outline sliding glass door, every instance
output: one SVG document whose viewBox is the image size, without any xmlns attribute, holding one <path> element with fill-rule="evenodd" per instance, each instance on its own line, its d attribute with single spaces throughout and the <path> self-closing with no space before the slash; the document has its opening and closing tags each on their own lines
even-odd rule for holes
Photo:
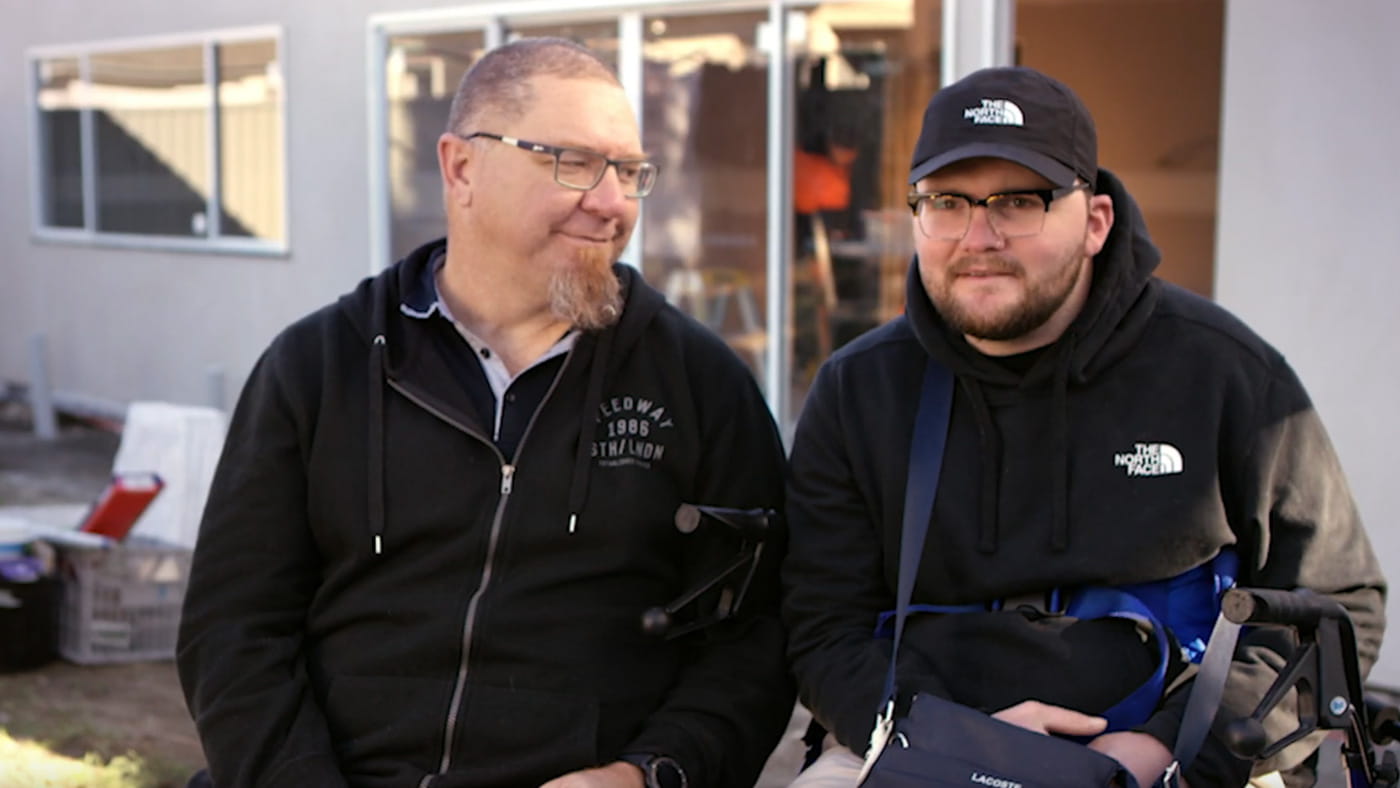
<svg viewBox="0 0 1400 788">
<path fill-rule="evenodd" d="M 491 45 L 520 36 L 557 35 L 586 44 L 616 67 L 637 108 L 645 147 L 662 168 L 661 182 L 644 204 L 637 238 L 626 258 L 673 303 L 722 336 L 764 385 L 786 432 L 795 420 L 816 369 L 842 343 L 902 311 L 904 278 L 912 248 L 911 226 L 903 200 L 905 174 L 924 105 L 938 83 L 939 0 L 862 0 L 855 2 L 698 6 L 655 2 L 638 7 L 574 13 L 563 3 L 550 13 L 519 14 L 510 5 L 483 7 L 479 16 L 425 23 L 389 18 L 378 23 L 384 99 L 374 155 L 385 185 L 374 198 L 380 203 L 383 265 L 444 232 L 435 145 L 460 74 Z M 787 35 L 781 80 L 771 72 L 775 19 Z M 775 149 L 787 157 L 778 178 L 771 161 Z"/>
</svg>

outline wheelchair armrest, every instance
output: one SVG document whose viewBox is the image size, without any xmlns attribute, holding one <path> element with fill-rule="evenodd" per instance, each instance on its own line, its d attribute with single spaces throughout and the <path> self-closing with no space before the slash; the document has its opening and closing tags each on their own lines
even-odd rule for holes
<svg viewBox="0 0 1400 788">
<path fill-rule="evenodd" d="M 693 534 L 704 525 L 725 528 L 738 543 L 734 556 L 715 569 L 714 574 L 701 580 L 665 606 L 650 607 L 642 612 L 641 627 L 646 634 L 672 639 L 712 626 L 739 614 L 762 555 L 762 549 L 770 529 L 776 525 L 780 516 L 776 511 L 767 509 L 740 509 L 684 503 L 678 507 L 675 517 L 675 527 L 683 534 Z M 699 612 L 698 607 L 709 592 L 713 592 L 713 609 Z M 678 621 L 679 615 L 688 606 L 695 608 L 684 622 Z"/>
</svg>

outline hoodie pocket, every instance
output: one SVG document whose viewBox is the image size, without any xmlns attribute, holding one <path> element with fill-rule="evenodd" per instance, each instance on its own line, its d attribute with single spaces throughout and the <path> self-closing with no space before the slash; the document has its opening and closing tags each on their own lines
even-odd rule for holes
<svg viewBox="0 0 1400 788">
<path fill-rule="evenodd" d="M 551 692 L 473 684 L 466 689 L 459 714 L 453 762 L 474 773 L 480 768 L 479 783 L 486 784 L 495 779 L 504 779 L 512 783 L 536 785 L 569 772 L 598 765 L 598 701 L 591 697 Z"/>
<path fill-rule="evenodd" d="M 434 769 L 441 745 L 443 724 L 451 691 L 451 682 L 403 677 L 341 675 L 331 680 L 326 692 L 325 711 L 336 748 L 347 771 L 354 773 L 380 770 L 388 764 L 409 764 L 424 772 Z"/>
</svg>

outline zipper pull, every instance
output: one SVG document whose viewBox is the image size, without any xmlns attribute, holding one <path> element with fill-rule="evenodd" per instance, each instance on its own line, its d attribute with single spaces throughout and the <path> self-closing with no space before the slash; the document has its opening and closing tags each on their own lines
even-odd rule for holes
<svg viewBox="0 0 1400 788">
<path fill-rule="evenodd" d="M 513 477 L 516 467 L 510 464 L 505 464 L 502 466 L 501 495 L 509 495 L 513 487 Z"/>
</svg>

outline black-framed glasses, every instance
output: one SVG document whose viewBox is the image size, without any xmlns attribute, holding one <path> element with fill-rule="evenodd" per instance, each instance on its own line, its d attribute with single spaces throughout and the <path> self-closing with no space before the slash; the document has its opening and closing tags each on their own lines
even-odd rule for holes
<svg viewBox="0 0 1400 788">
<path fill-rule="evenodd" d="M 986 207 L 991 228 L 1002 238 L 1026 237 L 1040 233 L 1052 202 L 1088 186 L 1083 182 L 1053 189 L 1018 190 L 996 193 L 980 199 L 956 192 L 910 193 L 906 198 L 916 220 L 916 224 L 923 235 L 936 240 L 961 240 L 969 229 L 974 206 Z"/>
<path fill-rule="evenodd" d="M 479 131 L 466 135 L 456 135 L 468 141 L 479 137 L 495 140 L 530 152 L 551 155 L 554 159 L 554 179 L 560 186 L 584 192 L 595 188 L 601 181 L 608 167 L 612 166 L 616 172 L 625 196 L 629 198 L 641 198 L 649 194 L 655 184 L 659 171 L 658 166 L 645 159 L 611 159 L 598 152 L 581 149 L 549 145 L 483 131 Z"/>
</svg>

